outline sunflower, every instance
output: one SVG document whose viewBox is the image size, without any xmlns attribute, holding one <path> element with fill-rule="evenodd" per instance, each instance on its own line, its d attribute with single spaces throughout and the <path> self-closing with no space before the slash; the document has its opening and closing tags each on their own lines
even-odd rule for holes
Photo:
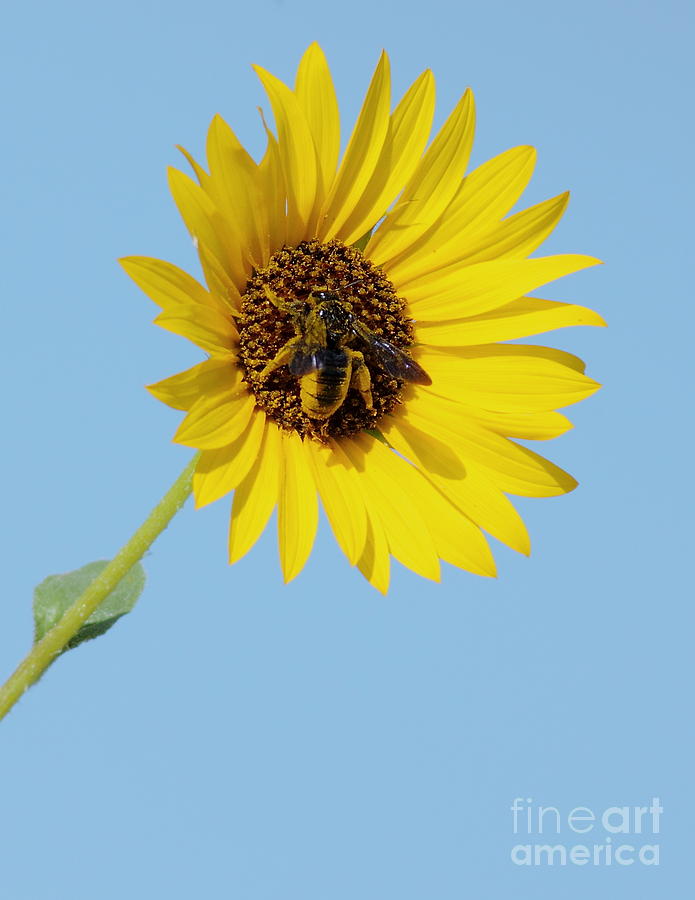
<svg viewBox="0 0 695 900">
<path fill-rule="evenodd" d="M 338 104 L 326 59 L 315 43 L 301 59 L 293 89 L 259 66 L 255 68 L 269 99 L 276 131 L 264 124 L 268 146 L 257 164 L 219 115 L 212 120 L 207 139 L 207 171 L 183 150 L 195 177 L 170 169 L 170 188 L 198 252 L 206 286 L 168 262 L 136 256 L 121 260 L 126 271 L 162 310 L 155 323 L 194 342 L 207 356 L 204 362 L 148 387 L 156 398 L 186 414 L 173 441 L 200 451 L 192 488 L 199 508 L 233 492 L 229 546 L 232 564 L 251 550 L 277 506 L 280 560 L 286 582 L 302 571 L 318 528 L 318 497 L 346 558 L 382 593 L 388 589 L 391 556 L 424 577 L 439 580 L 441 560 L 481 575 L 495 575 L 495 565 L 484 531 L 522 554 L 530 551 L 527 530 L 506 494 L 539 497 L 563 494 L 577 486 L 572 476 L 512 439 L 548 440 L 572 426 L 556 409 L 581 400 L 598 389 L 576 356 L 547 347 L 503 342 L 567 326 L 604 324 L 596 313 L 584 307 L 527 296 L 544 284 L 599 262 L 583 254 L 527 258 L 554 228 L 567 205 L 567 193 L 508 216 L 531 177 L 536 152 L 527 145 L 508 150 L 465 175 L 474 133 L 474 102 L 468 90 L 429 144 L 434 108 L 434 78 L 425 70 L 392 111 L 389 57 L 381 55 L 342 160 Z M 341 330 L 324 318 L 329 305 L 350 323 Z M 317 409 L 322 393 L 333 390 L 333 406 Z"/>
</svg>

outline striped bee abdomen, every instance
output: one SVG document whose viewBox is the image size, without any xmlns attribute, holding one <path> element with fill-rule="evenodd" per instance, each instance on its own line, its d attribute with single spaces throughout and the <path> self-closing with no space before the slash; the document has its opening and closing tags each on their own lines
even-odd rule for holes
<svg viewBox="0 0 695 900">
<path fill-rule="evenodd" d="M 323 355 L 321 368 L 302 377 L 301 382 L 301 401 L 306 414 L 315 419 L 327 419 L 341 406 L 345 399 L 350 384 L 351 370 L 351 361 L 349 355 L 342 349 L 326 349 Z"/>
</svg>

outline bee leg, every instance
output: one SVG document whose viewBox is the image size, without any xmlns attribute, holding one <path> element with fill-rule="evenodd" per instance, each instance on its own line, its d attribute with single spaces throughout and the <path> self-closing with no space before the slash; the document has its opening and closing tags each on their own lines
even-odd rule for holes
<svg viewBox="0 0 695 900">
<path fill-rule="evenodd" d="M 275 307 L 284 312 L 294 314 L 295 311 L 293 305 L 283 300 L 274 293 L 266 283 L 263 287 L 266 297 Z"/>
<path fill-rule="evenodd" d="M 274 371 L 278 368 L 289 363 L 294 355 L 294 348 L 300 338 L 292 338 L 282 347 L 274 359 L 266 365 L 259 375 L 260 379 L 265 379 Z"/>
<path fill-rule="evenodd" d="M 352 350 L 351 355 L 352 371 L 350 383 L 350 387 L 357 389 L 360 393 L 367 409 L 373 410 L 373 401 L 371 389 L 371 378 L 369 370 L 364 360 L 362 352 Z"/>
</svg>

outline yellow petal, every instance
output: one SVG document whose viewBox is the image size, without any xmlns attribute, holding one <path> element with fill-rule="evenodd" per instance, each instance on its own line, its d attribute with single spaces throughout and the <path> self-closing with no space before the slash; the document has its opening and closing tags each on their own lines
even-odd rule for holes
<svg viewBox="0 0 695 900">
<path fill-rule="evenodd" d="M 413 315 L 417 320 L 434 322 L 473 316 L 501 306 L 549 282 L 599 263 L 597 259 L 585 255 L 566 254 L 523 260 L 507 260 L 481 263 L 463 267 L 455 265 L 415 280 L 402 290 L 410 303 Z"/>
<path fill-rule="evenodd" d="M 440 267 L 440 259 L 449 259 L 453 247 L 459 246 L 463 235 L 486 229 L 491 224 L 498 222 L 514 205 L 527 185 L 534 168 L 536 155 L 533 147 L 521 146 L 509 150 L 486 162 L 465 177 L 452 201 L 436 223 L 403 253 L 389 263 L 389 275 L 398 288 L 410 280 Z"/>
<path fill-rule="evenodd" d="M 246 430 L 234 441 L 229 445 L 216 449 L 202 451 L 193 478 L 193 490 L 196 508 L 200 508 L 219 499 L 238 486 L 248 473 L 258 457 L 265 428 L 266 417 L 263 411 L 256 409 Z"/>
<path fill-rule="evenodd" d="M 427 69 L 412 85 L 394 111 L 380 158 L 368 183 L 361 196 L 357 198 L 354 209 L 337 235 L 345 244 L 352 244 L 369 231 L 384 214 L 413 174 L 427 143 L 434 113 L 435 91 L 433 74 Z"/>
<path fill-rule="evenodd" d="M 388 590 L 390 579 L 390 562 L 389 549 L 384 529 L 377 514 L 368 514 L 366 522 L 367 526 L 366 539 L 364 549 L 357 562 L 357 567 L 364 577 L 381 593 L 385 595 Z"/>
<path fill-rule="evenodd" d="M 467 405 L 506 412 L 528 413 L 553 410 L 576 403 L 594 393 L 601 385 L 577 371 L 576 366 L 565 365 L 562 353 L 551 348 L 540 348 L 509 344 L 493 344 L 459 350 L 459 356 L 430 353 L 421 353 L 418 360 L 433 381 L 427 392 L 459 401 Z"/>
<path fill-rule="evenodd" d="M 387 594 L 390 580 L 390 559 L 388 543 L 383 525 L 377 511 L 373 509 L 370 496 L 370 491 L 360 471 L 356 469 L 344 448 L 346 442 L 331 440 L 329 446 L 336 464 L 335 473 L 338 465 L 347 478 L 349 504 L 357 508 L 357 516 L 353 521 L 356 531 L 358 548 L 362 546 L 356 562 L 357 567 L 364 577 L 382 594 Z"/>
<path fill-rule="evenodd" d="M 176 147 L 182 154 L 193 170 L 200 185 L 205 191 L 209 184 L 210 177 L 187 150 L 180 145 L 176 145 Z"/>
<path fill-rule="evenodd" d="M 236 393 L 212 394 L 203 397 L 196 402 L 182 422 L 173 439 L 175 443 L 200 449 L 215 449 L 231 443 L 247 428 L 255 407 L 254 399 L 246 390 L 245 386 L 236 387 Z"/>
<path fill-rule="evenodd" d="M 561 413 L 552 411 L 544 411 L 532 413 L 510 413 L 486 410 L 476 407 L 466 407 L 464 414 L 492 431 L 505 437 L 520 438 L 526 440 L 549 440 L 560 436 L 574 427 L 568 418 Z"/>
<path fill-rule="evenodd" d="M 390 65 L 386 53 L 382 52 L 356 124 L 353 131 L 344 156 L 325 203 L 318 226 L 318 237 L 325 241 L 333 238 L 350 215 L 369 181 L 379 160 L 388 129 L 390 115 Z"/>
<path fill-rule="evenodd" d="M 203 244 L 199 244 L 197 248 L 202 269 L 207 283 L 213 296 L 223 305 L 227 312 L 233 316 L 238 316 L 241 310 L 241 293 L 221 264 Z"/>
<path fill-rule="evenodd" d="M 395 207 L 387 216 L 383 224 L 376 230 L 365 251 L 371 260 L 378 265 L 387 263 L 415 242 L 442 214 L 453 198 L 460 184 L 470 153 L 474 137 L 475 112 L 472 93 L 467 90 L 423 157 Z"/>
<path fill-rule="evenodd" d="M 375 439 L 364 434 L 355 436 L 345 441 L 341 445 L 364 481 L 365 497 L 371 520 L 378 517 L 385 531 L 390 552 L 404 565 L 424 577 L 437 581 L 440 577 L 437 553 L 426 522 L 408 494 L 403 488 L 405 478 L 409 478 L 406 462 Z"/>
<path fill-rule="evenodd" d="M 282 464 L 279 431 L 275 423 L 266 421 L 265 435 L 259 456 L 251 470 L 234 492 L 229 537 L 229 560 L 232 564 L 245 555 L 258 539 L 263 531 L 277 502 L 279 483 L 279 476 Z"/>
<path fill-rule="evenodd" d="M 458 418 L 473 421 L 502 436 L 530 440 L 546 440 L 558 437 L 572 429 L 573 425 L 565 415 L 554 411 L 541 411 L 529 413 L 494 411 L 462 403 L 459 396 L 455 394 L 443 401 L 449 406 L 455 402 Z M 440 398 L 423 388 L 407 387 L 404 391 L 404 402 L 417 410 L 426 406 L 436 408 Z"/>
<path fill-rule="evenodd" d="M 426 403 L 409 401 L 403 415 L 417 429 L 431 434 L 459 455 L 464 465 L 468 459 L 483 468 L 492 482 L 503 491 L 524 496 L 554 496 L 569 492 L 576 487 L 576 482 L 571 476 L 549 461 L 482 426 L 474 420 L 464 416 L 456 403 L 429 396 Z"/>
<path fill-rule="evenodd" d="M 523 521 L 507 497 L 468 460 L 464 465 L 459 457 L 445 444 L 428 433 L 415 428 L 401 416 L 389 417 L 380 423 L 381 431 L 389 442 L 400 454 L 414 462 L 451 502 L 478 526 L 513 549 L 527 555 L 530 551 L 530 540 Z"/>
<path fill-rule="evenodd" d="M 524 258 L 531 254 L 546 238 L 554 229 L 565 211 L 570 195 L 566 192 L 558 196 L 521 211 L 484 231 L 462 237 L 458 249 L 453 251 L 447 260 L 441 259 L 441 266 L 457 261 L 468 265 L 491 260 L 509 258 Z"/>
<path fill-rule="evenodd" d="M 478 316 L 442 323 L 423 322 L 418 328 L 418 341 L 424 345 L 447 346 L 484 344 L 510 340 L 537 334 L 564 327 L 584 325 L 589 326 L 605 326 L 605 322 L 599 314 L 589 308 L 531 297 L 523 297 Z"/>
<path fill-rule="evenodd" d="M 367 530 L 367 517 L 361 494 L 352 477 L 353 471 L 350 463 L 337 445 L 329 446 L 309 441 L 305 443 L 307 449 L 315 480 L 324 509 L 338 544 L 347 557 L 351 565 L 355 565 L 364 550 Z"/>
<path fill-rule="evenodd" d="M 283 460 L 278 499 L 278 532 L 280 555 L 285 584 L 297 576 L 304 566 L 312 549 L 318 523 L 318 508 L 315 485 L 308 459 L 308 453 L 303 441 L 296 432 L 281 431 L 281 453 Z"/>
<path fill-rule="evenodd" d="M 249 267 L 243 255 L 243 249 L 234 233 L 207 193 L 187 176 L 178 170 L 169 167 L 168 173 L 170 190 L 184 222 L 195 242 L 204 244 L 225 268 L 233 282 L 238 285 L 244 283 L 249 272 Z"/>
<path fill-rule="evenodd" d="M 278 143 L 264 122 L 268 142 L 265 154 L 259 166 L 259 184 L 264 197 L 268 224 L 268 238 L 270 255 L 288 242 L 287 233 L 287 217 L 286 213 L 287 193 Z"/>
<path fill-rule="evenodd" d="M 480 575 L 495 575 L 495 563 L 486 541 L 479 528 L 447 499 L 425 474 L 379 443 L 377 450 L 372 450 L 369 438 L 365 436 L 355 440 L 366 452 L 373 451 L 375 460 L 379 460 L 379 467 L 374 467 L 376 477 L 387 486 L 383 473 L 389 473 L 393 479 L 390 486 L 402 500 L 400 511 L 400 532 L 407 532 L 411 539 L 420 543 L 429 555 L 433 547 L 435 556 Z M 374 497 L 371 483 L 369 490 L 385 528 L 391 551 L 405 565 L 412 568 L 413 550 L 398 546 L 399 552 L 390 544 L 398 526 L 383 515 L 389 515 L 381 497 Z M 430 569 L 428 577 L 438 580 L 438 567 Z M 421 574 L 426 574 L 419 569 L 414 569 Z"/>
<path fill-rule="evenodd" d="M 492 553 L 486 540 L 479 527 L 453 503 L 445 491 L 440 490 L 428 476 L 423 473 L 416 481 L 419 487 L 417 503 L 426 520 L 439 557 L 444 561 L 478 575 L 492 577 L 496 576 L 496 565 Z"/>
<path fill-rule="evenodd" d="M 216 355 L 229 354 L 236 346 L 238 339 L 238 333 L 231 317 L 211 308 L 197 307 L 190 304 L 169 307 L 155 318 L 155 323 L 164 329 L 188 339 L 207 352 Z"/>
<path fill-rule="evenodd" d="M 459 368 L 462 364 L 461 360 L 484 359 L 492 355 L 498 355 L 511 357 L 520 356 L 537 357 L 547 359 L 568 367 L 580 373 L 584 373 L 586 368 L 584 361 L 579 357 L 566 351 L 551 347 L 539 345 L 507 344 L 493 343 L 495 344 L 449 347 L 414 348 L 418 358 L 423 358 L 431 365 L 448 365 L 452 368 Z"/>
<path fill-rule="evenodd" d="M 218 115 L 213 118 L 208 133 L 206 149 L 210 172 L 208 191 L 219 209 L 225 214 L 230 229 L 252 263 L 258 267 L 264 263 L 268 256 L 267 225 L 263 217 L 264 207 L 256 185 L 257 166 L 227 123 Z"/>
<path fill-rule="evenodd" d="M 148 390 L 153 396 L 173 408 L 188 411 L 201 396 L 206 396 L 210 390 L 219 385 L 219 372 L 232 373 L 236 366 L 234 356 L 224 356 L 209 359 L 175 375 L 148 386 Z M 229 380 L 230 387 L 237 383 L 237 380 L 233 376 Z"/>
<path fill-rule="evenodd" d="M 299 64 L 295 84 L 295 93 L 309 125 L 318 156 L 322 187 L 324 195 L 336 172 L 340 148 L 340 118 L 338 105 L 332 78 L 325 56 L 318 44 L 314 42 L 308 47 Z"/>
<path fill-rule="evenodd" d="M 259 66 L 253 66 L 267 93 L 272 107 L 278 134 L 278 146 L 288 194 L 288 239 L 292 244 L 306 236 L 306 228 L 314 209 L 318 180 L 316 150 L 307 119 L 295 95 L 284 83 Z"/>
<path fill-rule="evenodd" d="M 199 282 L 187 273 L 170 263 L 158 259 L 134 256 L 120 259 L 119 261 L 124 270 L 153 301 L 165 311 L 170 308 L 177 308 L 182 305 L 193 305 L 222 311 L 223 307 Z"/>
</svg>

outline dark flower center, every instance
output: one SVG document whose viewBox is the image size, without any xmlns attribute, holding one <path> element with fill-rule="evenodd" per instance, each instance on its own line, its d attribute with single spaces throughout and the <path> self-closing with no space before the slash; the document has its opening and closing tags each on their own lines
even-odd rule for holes
<svg viewBox="0 0 695 900">
<path fill-rule="evenodd" d="M 356 249 L 335 240 L 323 243 L 313 240 L 274 253 L 266 267 L 256 270 L 247 284 L 237 324 L 240 336 L 238 362 L 258 406 L 282 427 L 321 441 L 375 428 L 378 420 L 400 403 L 403 382 L 385 373 L 365 334 L 383 338 L 402 351 L 413 344 L 413 325 L 407 316 L 405 302 L 397 296 L 392 283 Z M 322 337 L 316 355 L 320 365 L 303 374 L 291 374 L 292 360 L 310 344 L 317 347 L 316 334 Z M 361 354 L 369 374 L 372 410 L 356 383 Z M 286 361 L 267 374 L 263 371 L 293 339 L 283 356 Z M 312 328 L 311 336 L 305 333 L 317 316 L 324 321 L 330 312 L 328 328 Z M 341 311 L 358 331 L 333 324 Z M 323 395 L 332 394 L 339 404 L 328 416 L 324 414 L 330 406 Z M 321 297 L 332 296 L 330 311 L 320 308 Z M 268 299 L 267 287 L 284 308 Z M 295 372 L 302 368 L 298 360 L 294 365 Z M 365 372 L 360 381 L 364 388 Z"/>
</svg>

